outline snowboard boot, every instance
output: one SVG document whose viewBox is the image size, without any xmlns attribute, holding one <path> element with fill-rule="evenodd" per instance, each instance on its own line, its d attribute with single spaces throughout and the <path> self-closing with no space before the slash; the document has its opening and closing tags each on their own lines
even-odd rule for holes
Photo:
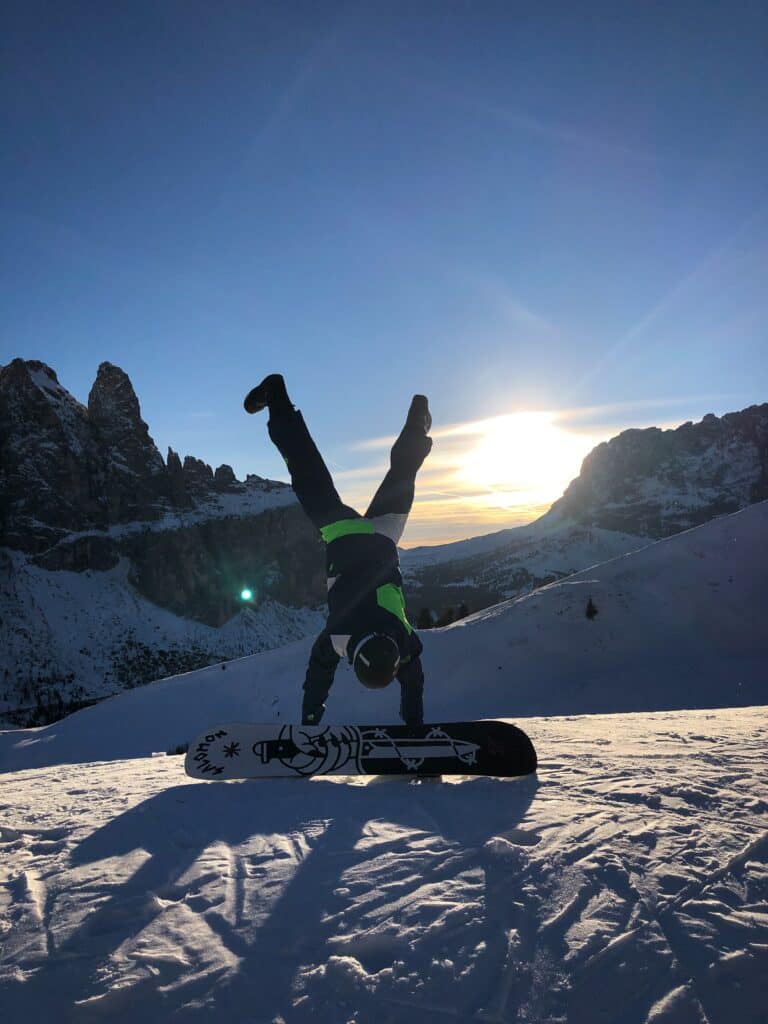
<svg viewBox="0 0 768 1024">
<path fill-rule="evenodd" d="M 251 390 L 246 397 L 243 404 L 247 413 L 253 414 L 268 407 L 271 415 L 294 411 L 289 398 L 282 375 L 274 373 L 269 375 L 258 385 Z"/>
<path fill-rule="evenodd" d="M 429 433 L 432 423 L 432 418 L 429 410 L 427 397 L 423 395 L 414 395 L 406 420 L 406 427 L 415 428 L 423 432 L 425 435 Z"/>
</svg>

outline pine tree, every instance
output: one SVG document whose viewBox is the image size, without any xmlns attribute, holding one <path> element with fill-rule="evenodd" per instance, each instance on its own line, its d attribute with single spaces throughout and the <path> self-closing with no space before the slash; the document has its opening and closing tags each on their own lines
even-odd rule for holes
<svg viewBox="0 0 768 1024">
<path fill-rule="evenodd" d="M 431 610 L 425 606 L 419 613 L 417 621 L 416 628 L 420 630 L 431 629 L 433 626 L 433 616 Z"/>
<path fill-rule="evenodd" d="M 453 606 L 450 606 L 441 613 L 436 623 L 437 627 L 442 627 L 452 623 L 455 619 L 455 615 Z"/>
</svg>

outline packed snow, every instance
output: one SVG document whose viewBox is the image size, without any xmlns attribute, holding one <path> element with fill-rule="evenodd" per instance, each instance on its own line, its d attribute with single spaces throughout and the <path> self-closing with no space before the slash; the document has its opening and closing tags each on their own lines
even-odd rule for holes
<svg viewBox="0 0 768 1024">
<path fill-rule="evenodd" d="M 765 1021 L 768 969 L 768 787 L 763 766 L 768 724 L 765 708 L 525 720 L 540 755 L 539 777 L 512 781 L 484 778 L 418 784 L 404 780 L 283 780 L 221 784 L 190 782 L 177 756 L 20 771 L 4 779 L 0 820 L 0 996 L 6 1021 L 215 1021 L 422 1024 L 450 1020 L 673 1024 Z"/>
<path fill-rule="evenodd" d="M 247 1020 L 253 1024 L 435 1024 L 444 1020 L 586 1024 L 759 1024 L 768 1004 L 768 708 L 766 681 L 768 582 L 765 545 L 767 505 L 763 503 L 424 635 L 429 719 L 496 716 L 513 719 L 530 734 L 539 754 L 538 776 L 515 780 L 457 777 L 434 781 L 347 777 L 219 783 L 191 781 L 169 749 L 219 720 L 291 721 L 297 715 L 308 641 L 133 690 L 43 729 L 0 733 L 0 991 L 4 1019 L 134 1022 Z M 329 701 L 328 721 L 395 721 L 396 692 L 363 692 L 342 669 Z M 590 597 L 598 614 L 584 614 Z"/>
</svg>

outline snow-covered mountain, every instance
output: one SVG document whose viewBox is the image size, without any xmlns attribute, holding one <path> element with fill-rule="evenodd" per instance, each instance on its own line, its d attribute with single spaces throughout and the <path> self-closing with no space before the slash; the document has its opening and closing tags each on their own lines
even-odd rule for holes
<svg viewBox="0 0 768 1024">
<path fill-rule="evenodd" d="M 708 413 L 698 424 L 688 422 L 673 430 L 629 429 L 597 447 L 585 458 L 579 475 L 548 513 L 532 524 L 457 543 L 412 549 L 403 553 L 403 564 L 413 607 L 439 607 L 464 601 L 472 608 L 483 607 L 627 551 L 768 498 L 768 403 L 718 417 Z"/>
<path fill-rule="evenodd" d="M 68 707 L 173 673 L 276 646 L 316 632 L 322 622 L 325 585 L 322 546 L 287 485 L 253 476 L 240 483 L 226 464 L 215 470 L 189 455 L 182 461 L 170 448 L 164 461 L 152 440 L 130 380 L 120 368 L 103 362 L 85 406 L 69 394 L 46 364 L 18 359 L 0 369 L 0 716 L 14 713 L 17 723 L 56 719 Z M 495 604 L 719 514 L 745 506 L 766 496 L 768 404 L 672 430 L 626 431 L 587 457 L 581 474 L 547 516 L 528 526 L 454 544 L 403 552 L 410 618 L 416 622 L 421 607 L 439 609 L 466 601 L 472 610 Z M 237 597 L 245 586 L 256 594 L 246 606 Z"/>
<path fill-rule="evenodd" d="M 138 400 L 125 372 L 108 363 L 101 364 L 86 408 L 61 387 L 53 370 L 42 363 L 18 359 L 0 369 L 0 711 L 16 709 L 20 721 L 59 716 L 62 708 L 181 670 L 275 646 L 317 629 L 323 617 L 316 609 L 325 598 L 322 548 L 288 485 L 252 476 L 240 483 L 226 464 L 214 470 L 189 455 L 182 462 L 172 449 L 164 462 L 141 418 Z M 256 595 L 250 603 L 238 600 L 244 586 Z"/>
<path fill-rule="evenodd" d="M 538 775 L 527 779 L 457 778 L 442 783 L 343 778 L 214 783 L 187 780 L 180 757 L 153 756 L 219 720 L 288 720 L 297 714 L 307 641 L 135 689 L 45 728 L 0 733 L 0 764 L 4 770 L 0 816 L 0 1002 L 8 1020 L 145 1022 L 247 1020 L 260 1024 L 438 1024 L 443 1020 L 583 1024 L 763 1024 L 768 992 L 768 843 L 766 839 L 768 707 L 733 707 L 766 701 L 768 576 L 765 502 L 656 543 L 426 635 L 427 705 L 432 718 L 567 712 L 569 717 L 525 718 L 521 723 L 538 748 Z M 365 691 L 342 669 L 329 701 L 329 721 L 394 719 L 397 693 Z"/>
</svg>

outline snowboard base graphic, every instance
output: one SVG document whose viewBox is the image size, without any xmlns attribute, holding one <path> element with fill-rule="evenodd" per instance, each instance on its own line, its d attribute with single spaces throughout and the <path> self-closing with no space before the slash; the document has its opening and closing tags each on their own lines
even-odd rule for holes
<svg viewBox="0 0 768 1024">
<path fill-rule="evenodd" d="M 536 770 L 537 758 L 532 742 L 520 728 L 506 722 L 487 720 L 412 727 L 402 725 L 340 726 L 231 723 L 215 727 L 191 741 L 185 760 L 185 772 L 193 778 L 221 781 L 248 778 L 310 776 L 320 774 L 353 775 L 482 775 L 512 777 L 530 774 Z"/>
</svg>

